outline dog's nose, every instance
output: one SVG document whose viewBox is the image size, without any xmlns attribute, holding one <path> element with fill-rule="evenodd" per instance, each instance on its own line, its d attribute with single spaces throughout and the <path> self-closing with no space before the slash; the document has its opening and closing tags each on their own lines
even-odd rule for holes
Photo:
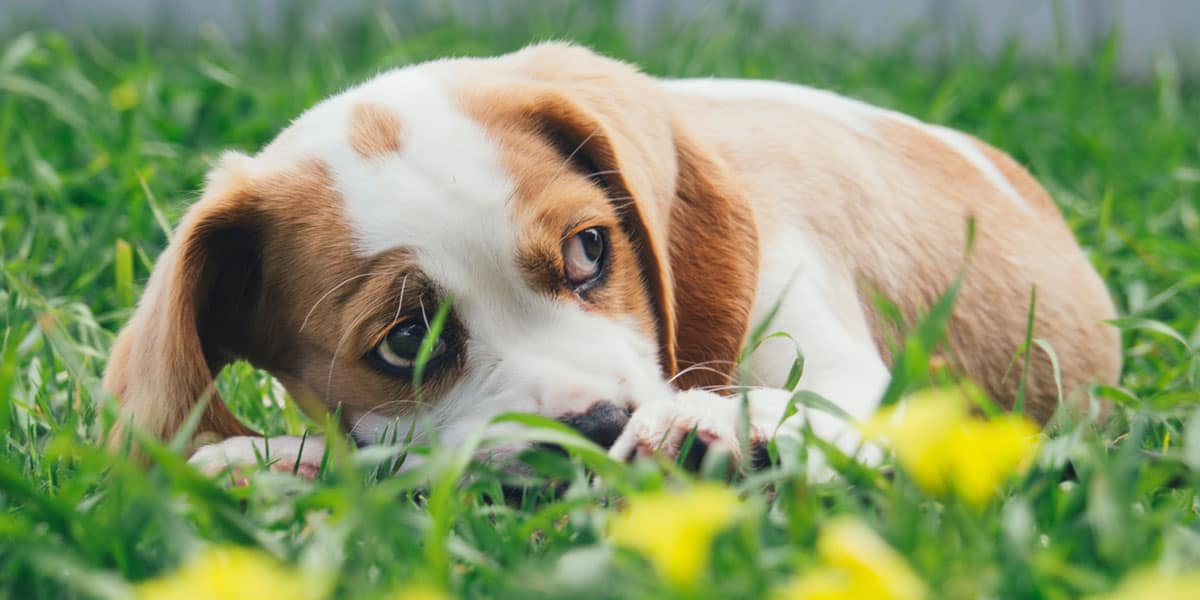
<svg viewBox="0 0 1200 600">
<path fill-rule="evenodd" d="M 597 402 L 590 406 L 585 412 L 566 416 L 559 419 L 563 423 L 574 428 L 586 437 L 602 447 L 607 448 L 611 447 L 630 419 L 631 411 L 608 402 Z"/>
</svg>

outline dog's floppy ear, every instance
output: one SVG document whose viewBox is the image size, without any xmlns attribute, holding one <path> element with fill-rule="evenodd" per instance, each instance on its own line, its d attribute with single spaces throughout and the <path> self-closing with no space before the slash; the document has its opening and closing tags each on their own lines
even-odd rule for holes
<svg viewBox="0 0 1200 600">
<path fill-rule="evenodd" d="M 175 434 L 197 402 L 207 397 L 209 401 L 196 433 L 211 432 L 222 436 L 253 434 L 230 413 L 214 390 L 213 377 L 232 358 L 242 357 L 252 341 L 255 317 L 262 295 L 261 238 L 263 219 L 248 185 L 237 172 L 236 163 L 246 157 L 232 153 L 225 155 L 209 180 L 205 195 L 188 212 L 156 264 L 133 317 L 118 336 L 105 375 L 105 386 L 121 402 L 121 415 L 112 442 L 122 444 L 122 432 L 129 423 L 164 440 Z"/>
<path fill-rule="evenodd" d="M 680 388 L 727 384 L 747 334 L 757 289 L 758 241 L 752 209 L 721 159 L 697 140 L 676 115 L 669 98 L 653 80 L 625 64 L 568 44 L 543 44 L 511 55 L 525 74 L 544 84 L 542 92 L 521 94 L 530 101 L 531 115 L 565 154 L 601 178 L 621 216 L 624 230 L 638 247 L 643 276 L 657 317 L 662 366 Z"/>
</svg>

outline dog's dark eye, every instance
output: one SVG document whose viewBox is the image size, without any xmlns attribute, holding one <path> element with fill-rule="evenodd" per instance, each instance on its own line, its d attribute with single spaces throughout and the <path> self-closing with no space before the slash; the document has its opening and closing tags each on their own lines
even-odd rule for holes
<svg viewBox="0 0 1200 600">
<path fill-rule="evenodd" d="M 413 368 L 423 341 L 428 333 L 428 329 L 422 319 L 410 319 L 393 326 L 378 344 L 374 351 L 375 355 L 382 364 L 391 370 L 404 374 L 410 373 Z M 443 339 L 439 338 L 435 343 L 429 358 L 431 362 L 444 353 L 448 347 Z"/>
<path fill-rule="evenodd" d="M 606 230 L 595 227 L 583 230 L 565 242 L 562 249 L 564 266 L 564 276 L 568 284 L 577 287 L 587 284 L 596 279 L 603 271 L 608 252 L 608 242 Z"/>
</svg>

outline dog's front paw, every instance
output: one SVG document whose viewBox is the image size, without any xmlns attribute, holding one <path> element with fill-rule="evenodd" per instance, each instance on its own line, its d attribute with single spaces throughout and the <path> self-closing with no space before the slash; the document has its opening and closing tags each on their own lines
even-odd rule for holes
<svg viewBox="0 0 1200 600">
<path fill-rule="evenodd" d="M 324 453 L 324 443 L 322 437 L 314 436 L 304 438 L 289 436 L 267 438 L 248 436 L 238 436 L 198 448 L 187 462 L 209 476 L 217 475 L 229 469 L 236 471 L 241 468 L 255 467 L 261 462 L 268 465 L 272 471 L 295 474 L 306 479 L 317 478 Z"/>
<path fill-rule="evenodd" d="M 684 458 L 685 464 L 696 466 L 703 454 L 719 446 L 730 453 L 735 461 L 741 461 L 743 448 L 750 448 L 754 461 L 765 456 L 766 432 L 751 419 L 747 441 L 739 438 L 740 403 L 737 398 L 698 390 L 689 390 L 677 394 L 672 398 L 643 405 L 633 412 L 627 425 L 610 449 L 610 457 L 624 461 L 636 456 L 648 456 L 656 453 L 677 459 L 684 449 L 690 434 L 695 431 L 688 453 Z"/>
</svg>

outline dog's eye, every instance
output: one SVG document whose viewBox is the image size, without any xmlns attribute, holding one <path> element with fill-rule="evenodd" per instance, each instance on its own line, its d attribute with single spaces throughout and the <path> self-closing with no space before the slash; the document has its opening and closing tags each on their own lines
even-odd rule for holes
<svg viewBox="0 0 1200 600">
<path fill-rule="evenodd" d="M 423 341 L 429 331 L 422 319 L 411 319 L 394 325 L 376 346 L 375 355 L 389 369 L 405 374 L 410 373 L 413 368 Z M 446 351 L 447 345 L 440 337 L 435 343 L 429 358 L 431 362 L 441 355 Z"/>
<path fill-rule="evenodd" d="M 603 271 L 608 252 L 608 241 L 606 231 L 601 228 L 595 227 L 584 230 L 567 240 L 563 246 L 564 276 L 569 285 L 578 287 L 595 280 Z"/>
</svg>

